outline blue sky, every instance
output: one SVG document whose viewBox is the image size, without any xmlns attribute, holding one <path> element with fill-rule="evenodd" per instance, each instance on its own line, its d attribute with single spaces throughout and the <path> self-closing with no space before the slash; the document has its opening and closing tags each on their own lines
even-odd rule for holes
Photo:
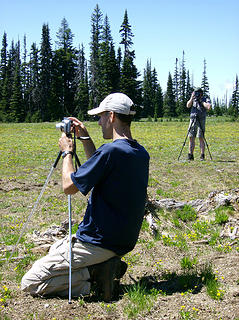
<svg viewBox="0 0 239 320">
<path fill-rule="evenodd" d="M 167 81 L 169 72 L 174 73 L 175 62 L 176 58 L 181 59 L 184 50 L 185 54 L 185 63 L 195 86 L 200 86 L 202 77 L 204 57 L 207 63 L 207 75 L 210 87 L 211 98 L 216 97 L 223 98 L 226 94 L 230 97 L 236 76 L 239 72 L 239 21 L 238 17 L 239 7 L 239 0 L 148 0 L 121 0 L 117 1 L 111 0 L 37 0 L 14 0 L 8 1 L 0 0 L 0 36 L 1 42 L 4 30 L 7 34 L 8 42 L 20 40 L 23 45 L 24 33 L 26 35 L 28 47 L 35 41 L 39 47 L 41 39 L 41 32 L 43 23 L 48 23 L 53 46 L 55 48 L 56 34 L 64 17 L 65 17 L 74 35 L 74 43 L 77 48 L 83 42 L 88 57 L 91 28 L 91 16 L 97 2 L 103 14 L 108 16 L 116 50 L 120 41 L 119 29 L 123 21 L 125 11 L 127 8 L 129 21 L 134 35 L 134 48 L 136 55 L 135 64 L 142 75 L 148 59 L 151 59 L 151 65 L 156 68 L 158 78 L 163 90 L 166 90 Z"/>
</svg>

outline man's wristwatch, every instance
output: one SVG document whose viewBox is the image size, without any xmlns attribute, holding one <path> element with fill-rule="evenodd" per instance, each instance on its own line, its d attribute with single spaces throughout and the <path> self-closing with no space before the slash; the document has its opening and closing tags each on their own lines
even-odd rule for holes
<svg viewBox="0 0 239 320">
<path fill-rule="evenodd" d="M 66 155 L 71 154 L 73 157 L 73 152 L 71 151 L 64 151 L 63 150 L 62 155 L 63 160 L 66 156 Z"/>
</svg>

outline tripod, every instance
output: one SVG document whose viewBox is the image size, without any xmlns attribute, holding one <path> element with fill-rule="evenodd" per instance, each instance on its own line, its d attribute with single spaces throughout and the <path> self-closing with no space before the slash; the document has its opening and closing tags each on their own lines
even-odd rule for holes
<svg viewBox="0 0 239 320">
<path fill-rule="evenodd" d="M 209 148 L 208 144 L 205 137 L 205 133 L 202 127 L 200 119 L 196 114 L 192 119 L 192 120 L 188 129 L 187 134 L 182 147 L 180 153 L 178 157 L 178 162 L 180 158 L 184 147 L 186 143 L 187 138 L 191 129 L 195 124 L 197 121 L 199 125 L 200 130 L 201 129 L 203 137 L 203 139 L 205 143 L 208 150 L 209 156 L 210 154 L 210 158 L 212 161 L 212 158 Z"/>
<path fill-rule="evenodd" d="M 35 202 L 31 212 L 26 221 L 21 231 L 18 239 L 15 245 L 9 258 L 10 261 L 12 257 L 15 252 L 18 245 L 22 237 L 22 236 L 26 229 L 33 215 L 37 208 L 39 202 L 45 190 L 54 170 L 57 166 L 62 154 L 62 150 L 61 152 L 60 150 L 55 161 L 51 168 L 49 173 L 44 184 L 40 193 L 36 201 Z M 72 217 L 71 210 L 71 195 L 68 195 L 68 208 L 69 230 L 69 299 L 68 301 L 70 305 L 71 301 L 71 295 L 72 271 L 71 273 L 72 267 L 72 241 L 71 243 L 72 238 L 72 234 L 71 229 L 72 229 L 71 222 L 71 215 Z M 73 148 L 73 155 L 72 155 L 75 159 L 75 168 L 77 171 L 77 166 L 81 166 L 79 159 L 76 153 L 76 140 L 75 133 L 74 131 Z M 66 136 L 71 137 L 71 134 Z"/>
</svg>

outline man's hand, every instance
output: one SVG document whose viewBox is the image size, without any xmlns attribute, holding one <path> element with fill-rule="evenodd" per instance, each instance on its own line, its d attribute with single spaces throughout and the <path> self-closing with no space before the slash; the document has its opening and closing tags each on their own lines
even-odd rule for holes
<svg viewBox="0 0 239 320">
<path fill-rule="evenodd" d="M 187 102 L 186 106 L 188 107 L 186 108 L 191 108 L 193 103 L 193 99 L 195 98 L 195 91 L 193 91 L 190 98 Z"/>
<path fill-rule="evenodd" d="M 94 144 L 91 138 L 90 137 L 88 132 L 86 128 L 83 123 L 76 118 L 72 117 L 69 117 L 70 121 L 71 119 L 73 123 L 72 125 L 75 130 L 75 134 L 77 138 L 83 137 L 87 137 L 87 139 L 80 139 L 83 144 L 84 149 L 87 159 L 88 159 L 92 156 L 96 149 Z"/>
<path fill-rule="evenodd" d="M 66 151 L 71 151 L 72 153 L 73 149 L 73 145 L 72 138 L 67 136 L 66 135 L 63 131 L 61 138 L 59 140 L 59 145 L 60 149 L 62 152 Z"/>
<path fill-rule="evenodd" d="M 73 121 L 73 128 L 75 128 L 75 133 L 76 137 L 88 137 L 89 135 L 87 130 L 83 123 L 76 118 L 72 117 L 69 117 L 69 119 Z"/>
</svg>

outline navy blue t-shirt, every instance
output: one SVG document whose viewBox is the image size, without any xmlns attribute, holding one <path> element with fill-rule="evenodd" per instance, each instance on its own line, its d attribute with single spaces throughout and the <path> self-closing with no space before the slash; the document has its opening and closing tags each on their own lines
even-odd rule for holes
<svg viewBox="0 0 239 320">
<path fill-rule="evenodd" d="M 149 162 L 149 154 L 136 140 L 118 139 L 113 142 L 103 145 L 74 173 L 72 173 L 71 178 L 76 187 L 80 190 L 82 194 L 87 195 L 90 190 L 92 190 L 83 221 L 79 225 L 76 235 L 79 240 L 99 246 L 113 251 L 119 255 L 123 255 L 132 250 L 136 244 L 141 226 L 144 214 L 148 180 Z"/>
</svg>

